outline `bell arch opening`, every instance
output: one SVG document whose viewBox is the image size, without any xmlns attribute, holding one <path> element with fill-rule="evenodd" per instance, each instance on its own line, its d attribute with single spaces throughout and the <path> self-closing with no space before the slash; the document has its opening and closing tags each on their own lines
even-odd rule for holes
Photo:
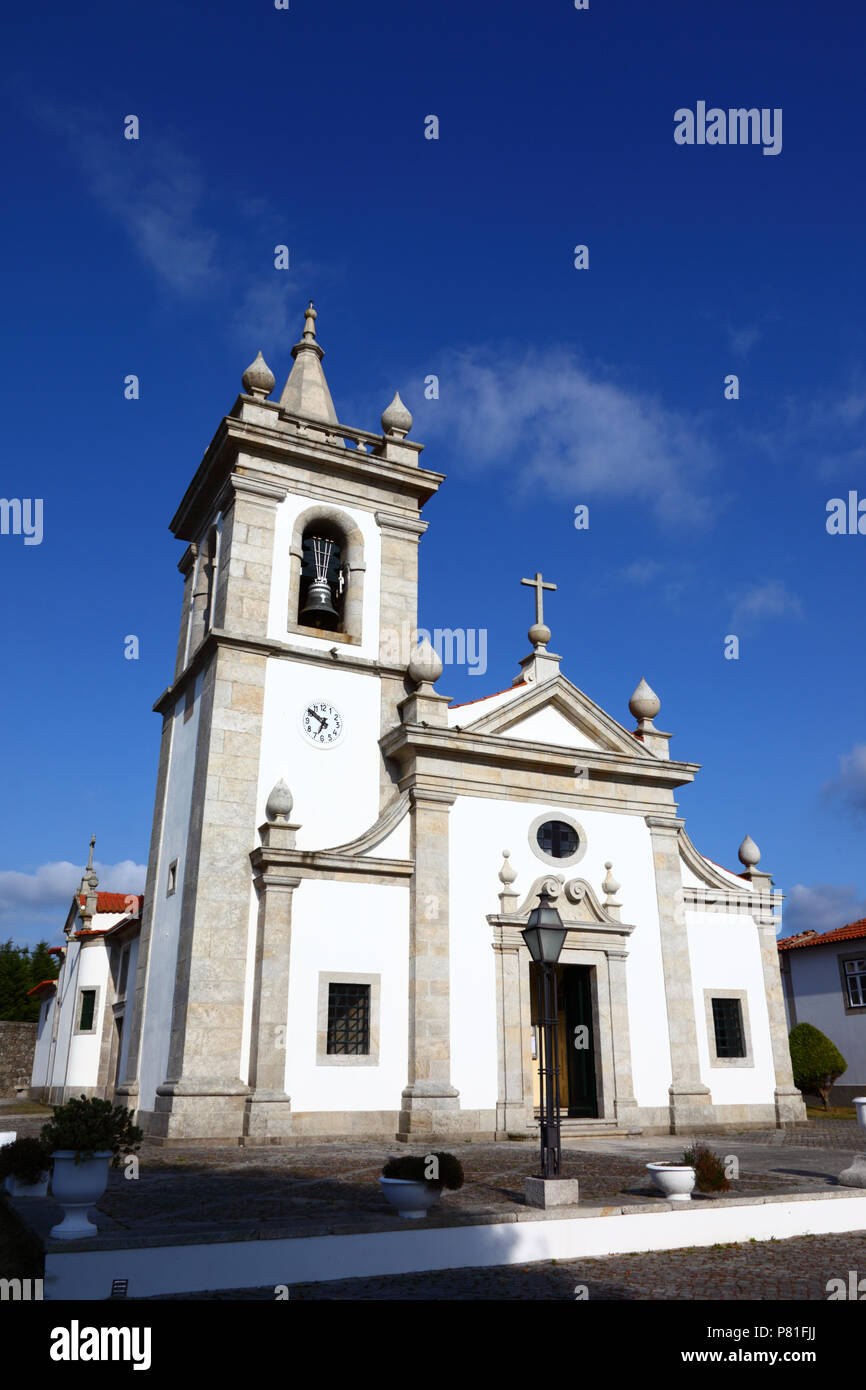
<svg viewBox="0 0 866 1390">
<path fill-rule="evenodd" d="M 288 632 L 327 637 L 333 641 L 360 644 L 362 637 L 362 616 L 364 565 L 363 537 L 353 520 L 333 507 L 310 507 L 296 519 L 291 548 L 291 573 L 287 623 Z"/>
</svg>

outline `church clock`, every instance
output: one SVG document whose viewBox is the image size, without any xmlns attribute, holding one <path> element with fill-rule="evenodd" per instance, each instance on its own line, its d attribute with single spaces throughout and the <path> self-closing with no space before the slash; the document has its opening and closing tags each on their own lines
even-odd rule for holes
<svg viewBox="0 0 866 1390">
<path fill-rule="evenodd" d="M 344 731 L 344 724 L 342 714 L 333 704 L 323 700 L 314 700 L 308 702 L 302 709 L 300 721 L 301 731 L 306 738 L 317 747 L 332 747 L 341 741 Z"/>
</svg>

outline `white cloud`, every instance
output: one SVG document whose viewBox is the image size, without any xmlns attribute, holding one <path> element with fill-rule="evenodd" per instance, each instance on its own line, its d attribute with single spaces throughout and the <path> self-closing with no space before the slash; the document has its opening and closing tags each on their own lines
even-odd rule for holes
<svg viewBox="0 0 866 1390">
<path fill-rule="evenodd" d="M 695 419 L 668 409 L 656 400 L 592 373 L 565 349 L 533 350 L 521 356 L 477 348 L 454 353 L 440 382 L 441 399 L 423 402 L 423 388 L 417 390 L 416 433 L 421 438 L 447 434 L 466 466 L 497 467 L 501 487 L 519 493 L 541 492 L 576 503 L 608 498 L 625 499 L 650 510 L 665 524 L 705 522 L 718 502 L 703 485 L 717 460 Z"/>
<path fill-rule="evenodd" d="M 810 929 L 820 932 L 829 931 L 866 917 L 866 900 L 857 896 L 856 886 L 852 884 L 840 885 L 819 883 L 811 885 L 798 884 L 793 887 L 783 906 L 782 938 Z"/>
<path fill-rule="evenodd" d="M 762 330 L 758 324 L 747 325 L 736 330 L 731 324 L 726 324 L 725 328 L 732 350 L 739 355 L 745 356 L 760 339 L 762 335 Z"/>
<path fill-rule="evenodd" d="M 788 590 L 785 584 L 778 580 L 766 580 L 745 587 L 733 596 L 733 606 L 730 620 L 731 630 L 735 632 L 744 628 L 751 628 L 759 622 L 767 619 L 791 617 L 801 617 L 803 611 L 800 599 Z"/>
<path fill-rule="evenodd" d="M 56 913 L 58 930 L 62 927 L 74 894 L 81 882 L 83 867 L 64 861 L 55 861 L 41 866 L 32 873 L 9 870 L 0 872 L 0 922 L 23 916 L 43 919 Z M 127 860 L 111 864 L 94 863 L 94 868 L 99 879 L 99 891 L 143 893 L 146 875 L 146 866 Z"/>
<path fill-rule="evenodd" d="M 849 753 L 840 756 L 838 775 L 824 783 L 823 790 L 826 796 L 840 799 L 858 814 L 866 814 L 866 744 L 856 744 Z"/>
</svg>

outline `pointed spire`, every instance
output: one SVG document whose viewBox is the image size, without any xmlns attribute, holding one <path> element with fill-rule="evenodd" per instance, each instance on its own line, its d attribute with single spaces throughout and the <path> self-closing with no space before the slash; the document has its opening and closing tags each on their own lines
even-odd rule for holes
<svg viewBox="0 0 866 1390">
<path fill-rule="evenodd" d="M 293 808 L 293 798 L 290 790 L 284 779 L 280 778 L 271 791 L 266 806 L 266 815 L 268 823 L 281 822 L 288 822 L 289 815 Z"/>
<path fill-rule="evenodd" d="M 79 902 L 81 916 L 86 928 L 90 922 L 97 909 L 97 891 L 99 880 L 93 868 L 93 856 L 95 844 L 95 836 L 91 836 L 90 848 L 87 866 L 83 873 L 77 896 Z M 83 897 L 84 902 L 80 903 Z"/>
<path fill-rule="evenodd" d="M 746 870 L 756 869 L 761 857 L 761 853 L 758 847 L 750 835 L 746 835 L 738 850 L 738 858 Z"/>
<path fill-rule="evenodd" d="M 290 413 L 338 424 L 338 418 L 321 364 L 324 351 L 316 340 L 315 323 L 317 316 L 312 299 L 305 311 L 305 322 L 302 340 L 291 349 L 294 363 L 279 401 L 280 407 Z"/>
<path fill-rule="evenodd" d="M 513 885 L 517 877 L 517 873 L 513 866 L 509 863 L 510 853 L 509 849 L 503 849 L 503 863 L 498 876 L 503 886 L 499 894 L 501 914 L 506 915 L 514 913 L 517 909 L 518 897 Z"/>
<path fill-rule="evenodd" d="M 630 698 L 628 706 L 631 713 L 639 722 L 639 730 L 651 730 L 653 726 L 652 721 L 659 712 L 660 704 L 658 697 L 643 677 Z"/>
</svg>

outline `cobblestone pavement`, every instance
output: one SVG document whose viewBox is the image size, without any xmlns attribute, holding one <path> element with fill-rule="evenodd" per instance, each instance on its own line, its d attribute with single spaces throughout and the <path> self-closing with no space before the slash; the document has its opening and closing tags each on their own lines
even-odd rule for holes
<svg viewBox="0 0 866 1390">
<path fill-rule="evenodd" d="M 352 1300 L 383 1301 L 476 1301 L 573 1300 L 579 1295 L 591 1301 L 663 1301 L 706 1300 L 716 1302 L 777 1300 L 785 1301 L 826 1300 L 828 1280 L 842 1278 L 847 1286 L 850 1270 L 866 1278 L 866 1230 L 842 1235 L 806 1237 L 672 1251 L 533 1263 L 526 1266 L 493 1267 L 291 1285 L 288 1301 Z M 275 1301 L 274 1287 L 174 1296 L 145 1301 L 247 1300 Z"/>
<path fill-rule="evenodd" d="M 366 1225 L 391 1216 L 377 1183 L 383 1161 L 390 1153 L 425 1152 L 419 1145 L 406 1148 L 393 1142 L 347 1140 L 268 1148 L 212 1147 L 164 1148 L 146 1145 L 141 1149 L 138 1181 L 127 1181 L 121 1172 L 112 1172 L 105 1196 L 98 1202 L 97 1215 L 101 1228 L 146 1235 L 149 1228 L 272 1223 L 299 1233 L 324 1224 Z M 735 1156 L 740 1170 L 731 1195 L 755 1196 L 801 1191 L 834 1183 L 845 1162 L 842 1151 L 866 1150 L 866 1136 L 853 1120 L 812 1121 L 807 1129 L 722 1134 L 705 1139 L 722 1157 Z M 563 1154 L 564 1174 L 580 1178 L 580 1202 L 631 1205 L 655 1195 L 644 1164 L 660 1157 L 679 1158 L 689 1138 L 665 1135 L 570 1141 Z M 466 1182 L 461 1190 L 444 1194 L 434 1214 L 468 1220 L 524 1211 L 523 1179 L 536 1168 L 536 1145 L 530 1142 L 451 1145 L 465 1166 Z M 21 1134 L 38 1133 L 43 1117 L 4 1115 L 4 1123 Z"/>
</svg>

